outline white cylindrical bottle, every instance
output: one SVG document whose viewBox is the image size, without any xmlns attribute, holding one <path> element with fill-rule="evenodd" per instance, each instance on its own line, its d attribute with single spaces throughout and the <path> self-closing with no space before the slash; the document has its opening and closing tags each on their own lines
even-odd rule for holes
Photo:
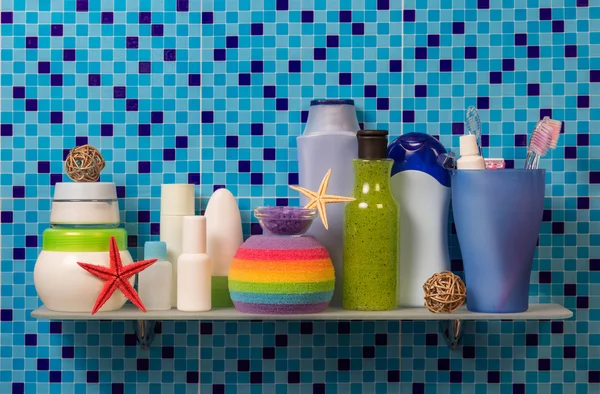
<svg viewBox="0 0 600 394">
<path fill-rule="evenodd" d="M 161 187 L 160 240 L 167 243 L 167 260 L 172 263 L 171 307 L 177 307 L 177 265 L 178 259 L 182 251 L 182 236 L 183 220 L 184 216 L 193 216 L 195 211 L 194 184 L 163 184 Z"/>
<path fill-rule="evenodd" d="M 461 157 L 457 161 L 457 170 L 485 170 L 485 162 L 482 156 L 479 155 L 479 148 L 477 142 L 477 135 L 464 135 L 460 137 L 460 151 Z"/>
<path fill-rule="evenodd" d="M 179 256 L 178 265 L 177 298 L 177 309 L 181 311 L 192 312 L 210 311 L 211 307 L 211 286 L 212 266 L 210 258 L 206 253 L 206 220 L 204 216 L 185 216 L 183 219 L 183 233 L 182 254 Z"/>
<path fill-rule="evenodd" d="M 157 259 L 158 261 L 138 274 L 138 293 L 145 307 L 149 311 L 154 311 L 171 310 L 172 264 L 167 259 L 167 250 L 166 243 L 161 241 L 150 241 L 145 243 L 144 248 L 144 260 Z"/>
</svg>

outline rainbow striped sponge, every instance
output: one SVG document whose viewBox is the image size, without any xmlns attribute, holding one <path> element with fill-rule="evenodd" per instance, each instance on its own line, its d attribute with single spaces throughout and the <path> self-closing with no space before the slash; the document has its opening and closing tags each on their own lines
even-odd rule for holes
<svg viewBox="0 0 600 394">
<path fill-rule="evenodd" d="M 326 249 L 313 237 L 307 236 L 287 238 L 258 235 L 249 238 L 236 253 L 229 272 L 229 287 L 231 298 L 237 310 L 244 313 L 259 314 L 296 314 L 317 313 L 326 309 L 333 296 L 335 280 L 333 264 Z"/>
</svg>

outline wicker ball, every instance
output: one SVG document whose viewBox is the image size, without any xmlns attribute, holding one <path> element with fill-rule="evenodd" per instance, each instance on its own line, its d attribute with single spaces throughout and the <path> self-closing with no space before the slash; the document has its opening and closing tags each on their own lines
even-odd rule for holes
<svg viewBox="0 0 600 394">
<path fill-rule="evenodd" d="M 65 169 L 67 174 L 73 181 L 80 182 L 94 182 L 98 181 L 100 177 L 100 173 L 105 166 L 105 162 L 98 149 L 88 144 L 74 148 L 70 151 L 65 162 Z"/>
<path fill-rule="evenodd" d="M 435 274 L 428 279 L 423 286 L 425 303 L 425 307 L 434 313 L 447 312 L 452 312 L 459 308 L 466 301 L 466 286 L 460 277 L 448 271 Z"/>
</svg>

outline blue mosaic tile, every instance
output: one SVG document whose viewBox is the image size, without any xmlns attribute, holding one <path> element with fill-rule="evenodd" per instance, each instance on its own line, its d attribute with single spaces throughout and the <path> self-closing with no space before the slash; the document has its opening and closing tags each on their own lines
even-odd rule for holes
<svg viewBox="0 0 600 394">
<path fill-rule="evenodd" d="M 599 292 L 600 274 L 600 159 L 594 148 L 600 146 L 600 21 L 600 3 L 596 0 L 514 0 L 359 1 L 197 1 L 179 0 L 73 1 L 4 0 L 0 8 L 0 219 L 2 242 L 0 273 L 0 393 L 182 393 L 311 392 L 514 393 L 595 392 L 600 382 Z M 298 197 L 286 187 L 298 183 L 295 138 L 302 132 L 310 99 L 354 98 L 361 126 L 389 129 L 391 137 L 414 131 L 430 133 L 456 151 L 467 105 L 477 105 L 482 118 L 484 156 L 505 158 L 509 169 L 523 166 L 528 134 L 540 117 L 549 116 L 565 121 L 558 148 L 541 162 L 549 172 L 544 217 L 530 290 L 531 302 L 558 302 L 575 311 L 573 320 L 549 322 L 466 322 L 462 347 L 457 352 L 446 349 L 433 322 L 163 322 L 153 348 L 146 352 L 137 347 L 129 325 L 122 322 L 51 322 L 31 320 L 28 313 L 39 305 L 32 275 L 43 229 L 47 229 L 54 183 L 65 180 L 61 163 L 72 146 L 89 143 L 100 148 L 108 162 L 102 180 L 116 182 L 130 250 L 138 258 L 144 241 L 158 238 L 160 183 L 195 183 L 204 209 L 211 192 L 225 186 L 238 197 L 245 235 L 261 232 L 251 213 L 256 205 L 298 205 Z M 454 230 L 450 245 L 453 270 L 463 270 Z"/>
</svg>

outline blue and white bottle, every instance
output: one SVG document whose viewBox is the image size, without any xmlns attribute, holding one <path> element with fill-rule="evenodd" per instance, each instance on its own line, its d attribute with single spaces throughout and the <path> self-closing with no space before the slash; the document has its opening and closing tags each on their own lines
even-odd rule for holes
<svg viewBox="0 0 600 394">
<path fill-rule="evenodd" d="M 424 293 L 422 287 L 426 280 L 435 273 L 451 269 L 448 250 L 448 223 L 449 205 L 451 193 L 449 172 L 437 164 L 437 156 L 446 152 L 444 146 L 432 136 L 421 133 L 409 133 L 399 137 L 388 146 L 388 157 L 394 160 L 391 175 L 391 189 L 400 211 L 399 241 L 398 300 L 400 306 L 409 307 L 422 307 L 424 303 Z"/>
<path fill-rule="evenodd" d="M 327 193 L 333 195 L 348 196 L 352 195 L 354 179 L 353 160 L 358 157 L 358 150 L 357 133 L 360 128 L 358 122 L 353 100 L 312 100 L 306 125 L 303 135 L 297 137 L 299 174 L 299 184 L 303 187 L 316 191 L 328 170 L 332 170 L 330 181 Z M 307 234 L 315 237 L 328 251 L 335 268 L 336 278 L 336 287 L 331 305 L 341 307 L 343 251 L 343 240 L 344 228 L 343 224 L 344 204 L 328 204 L 327 211 L 329 228 L 327 231 L 320 220 L 314 220 Z M 301 197 L 303 206 L 307 201 L 306 197 Z"/>
</svg>

